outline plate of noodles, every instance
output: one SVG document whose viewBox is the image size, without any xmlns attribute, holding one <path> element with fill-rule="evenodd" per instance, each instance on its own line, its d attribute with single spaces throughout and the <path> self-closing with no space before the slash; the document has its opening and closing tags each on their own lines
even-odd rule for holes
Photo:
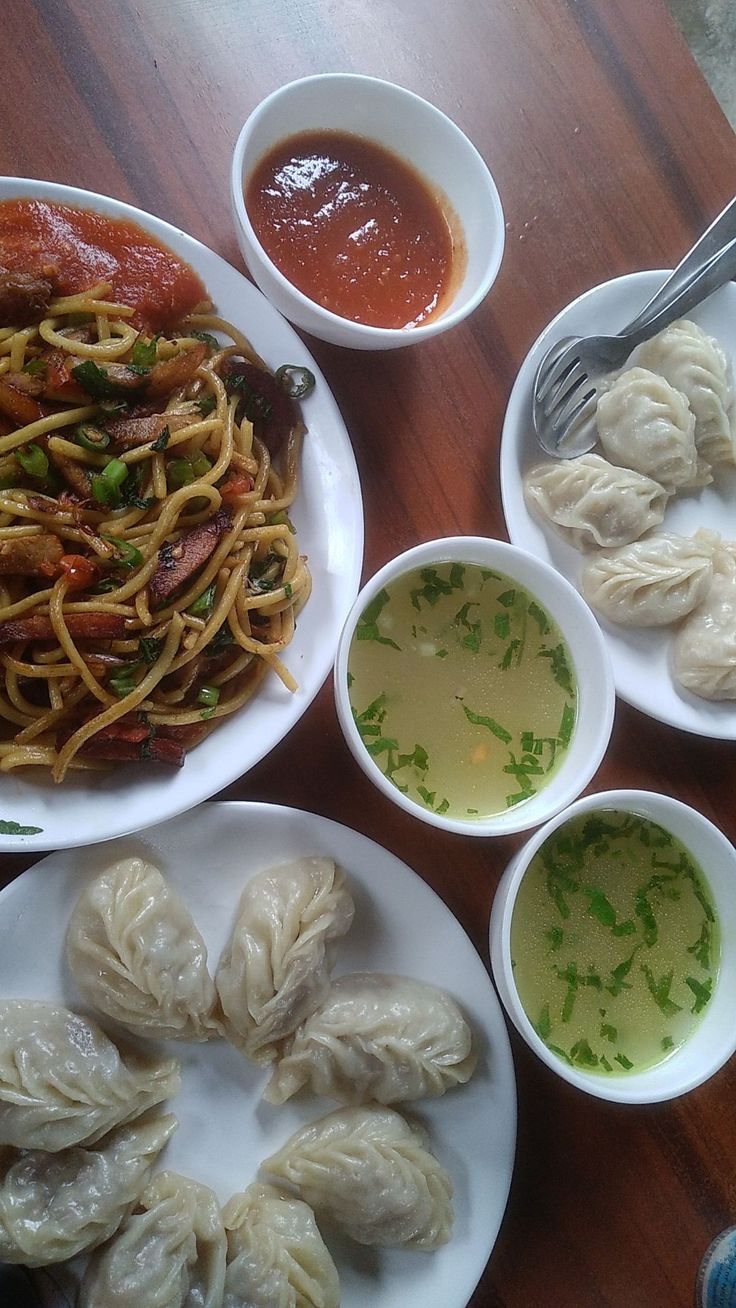
<svg viewBox="0 0 736 1308">
<path fill-rule="evenodd" d="M 155 217 L 104 196 L 43 182 L 6 178 L 0 181 L 0 849 L 68 847 L 123 835 L 189 809 L 248 771 L 277 744 L 304 713 L 330 670 L 342 624 L 357 592 L 362 558 L 363 516 L 359 479 L 349 437 L 326 381 L 294 331 L 248 280 L 207 247 Z"/>
</svg>

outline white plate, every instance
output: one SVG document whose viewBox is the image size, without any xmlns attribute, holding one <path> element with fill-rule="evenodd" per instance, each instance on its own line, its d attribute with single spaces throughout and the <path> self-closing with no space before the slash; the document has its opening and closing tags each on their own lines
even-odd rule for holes
<svg viewBox="0 0 736 1308">
<path fill-rule="evenodd" d="M 308 430 L 303 449 L 300 488 L 292 513 L 301 551 L 308 556 L 314 590 L 298 621 L 297 632 L 283 659 L 299 683 L 293 696 L 273 675 L 265 680 L 251 704 L 221 723 L 188 757 L 180 770 L 129 764 L 108 773 L 73 774 L 61 785 L 20 773 L 0 775 L 0 818 L 43 829 L 37 836 L 0 836 L 0 850 L 45 849 L 92 843 L 137 830 L 191 808 L 247 772 L 281 740 L 307 709 L 331 669 L 341 627 L 358 590 L 363 548 L 363 509 L 357 468 L 347 432 L 327 382 L 301 340 L 263 295 L 243 276 L 210 249 L 169 224 L 116 200 L 68 187 L 26 179 L 0 178 L 0 200 L 25 197 L 59 202 L 134 221 L 164 243 L 198 272 L 219 312 L 246 333 L 265 360 L 274 368 L 284 362 L 307 365 L 316 376 L 317 385 L 302 407 Z"/>
<path fill-rule="evenodd" d="M 669 274 L 662 271 L 645 271 L 618 278 L 590 289 L 564 309 L 537 339 L 520 369 L 509 400 L 503 428 L 501 450 L 501 488 L 505 517 L 511 541 L 555 566 L 577 589 L 585 557 L 546 527 L 526 507 L 522 487 L 523 473 L 532 465 L 548 458 L 537 442 L 532 425 L 532 386 L 538 365 L 549 345 L 566 334 L 616 333 L 643 307 Z M 621 698 L 651 717 L 687 731 L 714 738 L 736 739 L 736 703 L 710 703 L 676 686 L 670 667 L 672 629 L 627 629 L 598 617 L 612 658 L 617 691 Z M 736 537 L 734 510 L 736 503 L 736 468 L 718 469 L 715 484 L 674 499 L 667 508 L 663 529 L 688 536 L 701 527 L 711 528 L 730 540 Z M 729 283 L 688 316 L 718 340 L 729 358 L 736 362 L 736 285 Z"/>
<path fill-rule="evenodd" d="M 359 833 L 315 815 L 265 804 L 212 803 L 137 836 L 97 849 L 54 853 L 29 870 L 0 893 L 0 995 L 52 999 L 84 1010 L 63 961 L 63 940 L 71 907 L 92 873 L 117 858 L 135 853 L 152 858 L 185 899 L 206 940 L 213 969 L 228 938 L 243 883 L 256 871 L 302 855 L 330 855 L 347 871 L 356 904 L 354 925 L 341 947 L 337 971 L 372 970 L 405 973 L 447 988 L 464 1007 L 478 1039 L 481 1058 L 472 1081 L 441 1098 L 410 1105 L 408 1110 L 428 1127 L 434 1151 L 450 1173 L 455 1189 L 456 1228 L 451 1242 L 433 1254 L 365 1248 L 328 1237 L 340 1271 L 343 1308 L 464 1308 L 493 1248 L 508 1196 L 515 1147 L 516 1105 L 513 1065 L 504 1020 L 488 975 L 465 932 L 435 893 L 401 861 Z M 171 1042 L 159 1046 L 182 1061 L 182 1090 L 170 1105 L 181 1123 L 160 1163 L 211 1185 L 222 1202 L 255 1179 L 260 1161 L 275 1151 L 296 1128 L 339 1105 L 307 1095 L 277 1107 L 259 1102 L 269 1074 L 249 1063 L 231 1045 L 217 1041 L 203 1045 Z"/>
</svg>

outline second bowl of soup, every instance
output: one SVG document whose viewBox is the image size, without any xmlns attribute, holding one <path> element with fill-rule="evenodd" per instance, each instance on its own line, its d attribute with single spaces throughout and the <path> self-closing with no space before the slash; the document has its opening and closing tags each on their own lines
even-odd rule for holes
<svg viewBox="0 0 736 1308">
<path fill-rule="evenodd" d="M 525 829 L 548 819 L 578 795 L 597 770 L 611 733 L 615 695 L 607 653 L 596 621 L 573 588 L 547 565 L 507 543 L 480 537 L 457 537 L 418 545 L 387 564 L 363 587 L 343 629 L 335 667 L 336 706 L 343 731 L 355 758 L 372 781 L 396 803 L 424 821 L 464 834 L 493 835 Z"/>
</svg>

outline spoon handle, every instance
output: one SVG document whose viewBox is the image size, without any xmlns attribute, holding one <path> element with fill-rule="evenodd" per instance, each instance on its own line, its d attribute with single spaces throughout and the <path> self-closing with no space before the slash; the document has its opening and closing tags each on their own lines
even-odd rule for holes
<svg viewBox="0 0 736 1308">
<path fill-rule="evenodd" d="M 629 326 L 621 335 L 631 349 L 654 336 L 675 321 L 687 314 L 736 275 L 736 239 L 732 239 L 729 243 L 709 260 L 684 286 L 673 298 L 668 294 L 666 301 L 653 315 L 649 313 L 635 322 L 634 330 Z"/>
<path fill-rule="evenodd" d="M 671 296 L 678 295 L 695 275 L 699 273 L 722 248 L 736 238 L 736 196 L 727 205 L 685 255 L 664 283 L 624 330 L 626 334 L 640 329 L 668 302 Z"/>
</svg>

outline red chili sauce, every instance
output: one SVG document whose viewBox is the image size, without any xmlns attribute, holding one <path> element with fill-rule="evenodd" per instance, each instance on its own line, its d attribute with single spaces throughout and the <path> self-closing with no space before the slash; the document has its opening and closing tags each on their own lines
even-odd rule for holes
<svg viewBox="0 0 736 1308">
<path fill-rule="evenodd" d="M 94 212 L 41 201 L 19 199 L 0 203 L 0 265 L 13 271 L 52 275 L 61 295 L 78 293 L 101 281 L 111 282 L 113 299 L 136 308 L 136 325 L 159 331 L 173 326 L 208 295 L 202 282 L 190 267 L 135 223 L 113 219 Z"/>
<path fill-rule="evenodd" d="M 403 160 L 368 139 L 342 132 L 323 130 L 294 135 L 277 144 L 257 165 L 245 188 L 245 204 L 260 243 L 287 279 L 313 301 L 344 318 L 376 327 L 405 328 L 422 323 L 443 308 L 453 269 L 453 240 L 446 212 L 423 178 Z"/>
</svg>

